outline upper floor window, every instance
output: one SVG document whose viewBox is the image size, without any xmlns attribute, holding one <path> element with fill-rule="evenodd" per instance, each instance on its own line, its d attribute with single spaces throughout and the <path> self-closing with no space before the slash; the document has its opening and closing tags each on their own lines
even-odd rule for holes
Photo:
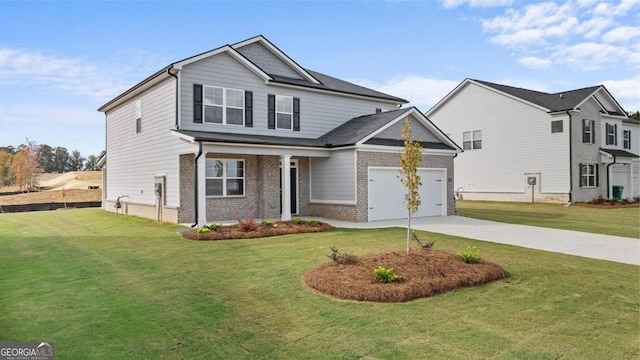
<svg viewBox="0 0 640 360">
<path fill-rule="evenodd" d="M 276 95 L 276 129 L 285 129 L 292 130 L 293 106 L 293 98 L 288 96 Z"/>
<path fill-rule="evenodd" d="M 617 145 L 617 124 L 611 124 L 607 123 L 606 126 L 606 145 Z"/>
<path fill-rule="evenodd" d="M 598 187 L 598 164 L 580 164 L 580 187 Z"/>
<path fill-rule="evenodd" d="M 244 91 L 210 86 L 204 86 L 204 123 L 214 123 L 236 125 L 244 125 Z"/>
<path fill-rule="evenodd" d="M 631 149 L 631 131 L 629 130 L 623 130 L 623 148 L 626 149 Z"/>
<path fill-rule="evenodd" d="M 194 84 L 193 101 L 194 123 L 208 123 L 232 125 L 236 125 L 249 127 L 253 126 L 252 92 L 248 91 L 211 86 L 206 85 Z"/>
<path fill-rule="evenodd" d="M 551 122 L 551 133 L 562 133 L 563 131 L 563 120 L 557 120 Z"/>
<path fill-rule="evenodd" d="M 463 132 L 463 150 L 480 149 L 482 148 L 482 134 L 481 130 L 475 130 L 471 131 Z"/>
<path fill-rule="evenodd" d="M 592 120 L 583 119 L 582 123 L 583 135 L 583 143 L 591 143 L 591 144 L 595 143 L 595 122 L 596 121 Z"/>
<path fill-rule="evenodd" d="M 142 108 L 142 106 L 141 99 L 138 99 L 135 103 L 135 123 L 136 133 L 141 133 Z"/>
<path fill-rule="evenodd" d="M 300 99 L 294 97 L 270 94 L 268 94 L 268 129 L 282 129 L 287 130 L 300 131 Z"/>
<path fill-rule="evenodd" d="M 205 166 L 206 196 L 228 197 L 231 196 L 244 196 L 244 160 L 216 159 L 206 159 Z"/>
</svg>

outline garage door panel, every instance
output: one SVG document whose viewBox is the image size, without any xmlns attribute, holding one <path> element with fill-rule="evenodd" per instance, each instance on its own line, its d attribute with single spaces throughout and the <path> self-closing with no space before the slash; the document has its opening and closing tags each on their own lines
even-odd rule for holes
<svg viewBox="0 0 640 360">
<path fill-rule="evenodd" d="M 398 178 L 399 168 L 371 168 L 369 172 L 369 221 L 379 220 L 407 218 L 407 211 L 404 202 L 407 191 Z M 442 198 L 444 175 L 444 170 L 427 170 L 423 169 L 418 171 L 421 178 L 422 185 L 419 189 L 421 204 L 418 211 L 414 216 L 418 217 L 429 216 L 438 216 L 442 214 Z"/>
</svg>

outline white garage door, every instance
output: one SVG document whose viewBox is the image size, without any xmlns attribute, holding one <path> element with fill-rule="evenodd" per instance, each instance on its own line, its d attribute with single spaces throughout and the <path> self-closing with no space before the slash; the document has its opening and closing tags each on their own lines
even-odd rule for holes
<svg viewBox="0 0 640 360">
<path fill-rule="evenodd" d="M 370 167 L 369 172 L 368 201 L 369 201 L 369 221 L 391 219 L 407 218 L 407 211 L 404 201 L 407 191 L 398 178 L 399 172 L 399 168 L 386 167 L 384 168 L 378 168 Z M 420 169 L 418 172 L 421 178 L 422 185 L 419 190 L 420 194 L 421 204 L 417 213 L 412 216 L 416 217 L 435 216 L 446 215 L 446 191 L 445 170 L 441 169 Z"/>
</svg>

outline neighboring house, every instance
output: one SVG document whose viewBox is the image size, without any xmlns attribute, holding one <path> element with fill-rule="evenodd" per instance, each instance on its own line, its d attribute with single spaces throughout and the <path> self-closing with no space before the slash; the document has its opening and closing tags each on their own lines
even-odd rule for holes
<svg viewBox="0 0 640 360">
<path fill-rule="evenodd" d="M 425 114 L 454 141 L 463 145 L 464 152 L 455 160 L 455 189 L 464 199 L 481 200 L 550 202 L 581 202 L 601 196 L 611 198 L 622 188 L 621 198 L 638 197 L 639 183 L 640 126 L 638 120 L 631 119 L 603 85 L 552 94 L 470 79 L 466 79 Z"/>
<path fill-rule="evenodd" d="M 201 226 L 209 222 L 250 217 L 290 219 L 292 215 L 323 217 L 359 222 L 407 217 L 403 202 L 405 192 L 398 177 L 401 130 L 405 118 L 411 119 L 413 136 L 423 139 L 424 154 L 420 172 L 423 176 L 422 203 L 418 216 L 446 215 L 455 213 L 453 198 L 453 159 L 462 150 L 414 107 L 400 109 L 406 100 L 363 87 L 303 68 L 261 35 L 232 45 L 228 45 L 170 64 L 99 108 L 106 115 L 106 156 L 101 162 L 104 172 L 103 209 L 176 223 L 186 223 Z"/>
</svg>

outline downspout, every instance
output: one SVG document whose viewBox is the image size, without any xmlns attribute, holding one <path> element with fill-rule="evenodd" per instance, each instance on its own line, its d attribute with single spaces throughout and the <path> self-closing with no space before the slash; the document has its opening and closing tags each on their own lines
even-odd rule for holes
<svg viewBox="0 0 640 360">
<path fill-rule="evenodd" d="M 607 173 L 606 180 L 607 178 L 607 198 L 611 198 L 610 195 L 611 195 L 610 192 L 611 187 L 610 186 L 610 178 L 609 173 L 610 175 L 609 169 L 610 171 L 610 166 L 616 164 L 616 157 L 614 154 L 610 154 L 613 156 L 613 162 L 608 164 L 607 165 L 606 169 Z"/>
<path fill-rule="evenodd" d="M 198 161 L 200 157 L 202 154 L 202 142 L 198 140 L 199 147 L 199 151 L 195 158 L 194 162 L 195 166 L 194 183 L 194 194 L 195 202 L 194 200 L 195 210 L 195 220 L 194 224 L 191 225 L 191 228 L 197 226 L 199 213 L 198 212 L 198 199 L 199 201 L 198 192 Z"/>
<path fill-rule="evenodd" d="M 179 129 L 179 122 L 178 118 L 179 110 L 179 81 L 177 76 L 170 72 L 173 67 L 173 63 L 167 70 L 167 74 L 170 76 L 174 77 L 176 81 L 175 93 L 175 129 Z"/>
<path fill-rule="evenodd" d="M 569 132 L 569 164 L 570 180 L 569 185 L 570 183 L 569 196 L 569 204 L 573 203 L 572 202 L 573 186 L 573 178 L 572 159 L 573 161 L 572 153 L 572 149 L 573 145 L 572 140 L 572 119 L 570 110 L 566 110 L 569 117 L 569 124 L 568 128 Z"/>
</svg>

